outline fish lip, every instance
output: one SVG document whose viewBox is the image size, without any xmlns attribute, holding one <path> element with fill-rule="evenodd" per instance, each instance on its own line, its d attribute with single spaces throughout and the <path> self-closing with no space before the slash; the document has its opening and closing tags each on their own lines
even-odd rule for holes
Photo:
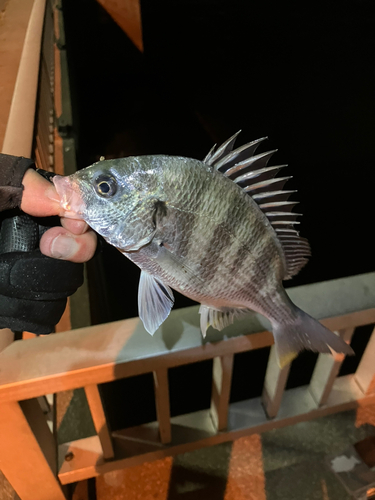
<svg viewBox="0 0 375 500">
<path fill-rule="evenodd" d="M 81 196 L 78 188 L 73 184 L 68 176 L 63 176 L 57 175 L 52 178 L 53 183 L 60 198 L 60 205 L 64 212 L 63 216 L 67 218 L 83 219 L 83 214 L 85 206 Z"/>
</svg>

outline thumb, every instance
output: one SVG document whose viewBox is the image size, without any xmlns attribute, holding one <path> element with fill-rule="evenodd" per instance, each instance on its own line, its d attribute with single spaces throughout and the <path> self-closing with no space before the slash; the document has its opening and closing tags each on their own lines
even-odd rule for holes
<svg viewBox="0 0 375 500">
<path fill-rule="evenodd" d="M 40 217 L 56 215 L 60 214 L 61 210 L 59 202 L 59 197 L 53 185 L 32 169 L 28 169 L 25 174 L 22 183 L 24 187 L 21 203 L 21 210 L 30 215 Z"/>
</svg>

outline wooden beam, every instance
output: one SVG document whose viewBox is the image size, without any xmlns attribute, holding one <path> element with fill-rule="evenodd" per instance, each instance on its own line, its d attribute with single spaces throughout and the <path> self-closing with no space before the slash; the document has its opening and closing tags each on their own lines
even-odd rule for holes
<svg viewBox="0 0 375 500">
<path fill-rule="evenodd" d="M 232 352 L 223 356 L 213 358 L 212 400 L 211 401 L 211 417 L 217 430 L 220 431 L 225 430 L 227 426 L 230 394 L 232 378 L 234 355 Z"/>
<path fill-rule="evenodd" d="M 26 34 L 11 105 L 2 150 L 3 153 L 12 155 L 30 157 L 32 149 L 35 115 L 35 111 L 39 73 L 39 67 L 41 43 L 45 8 L 45 0 L 34 0 Z"/>
<path fill-rule="evenodd" d="M 169 443 L 172 438 L 171 433 L 170 410 L 169 390 L 168 373 L 167 367 L 153 372 L 154 382 L 155 400 L 157 416 L 159 427 L 160 440 L 164 444 Z"/>
<path fill-rule="evenodd" d="M 0 468 L 14 489 L 22 500 L 66 500 L 58 480 L 55 476 L 56 464 L 55 442 L 39 405 L 36 400 L 22 402 L 22 409 L 20 404 L 14 402 L 6 404 L 0 406 Z"/>
<path fill-rule="evenodd" d="M 98 386 L 94 384 L 85 386 L 85 390 L 87 401 L 89 406 L 95 429 L 99 438 L 103 452 L 103 457 L 106 459 L 110 459 L 114 457 L 114 452 L 111 437 L 108 426 L 99 390 Z"/>
<path fill-rule="evenodd" d="M 370 394 L 375 392 L 375 328 L 374 329 L 370 339 L 360 362 L 355 374 L 355 379 L 364 394 Z"/>
<path fill-rule="evenodd" d="M 14 0 L 10 1 L 4 0 L 0 0 L 0 9 L 1 15 L 0 29 L 1 51 L 0 78 L 1 85 L 0 100 L 0 151 L 2 146 L 8 119 L 11 104 L 21 57 L 28 23 L 34 0 Z"/>
<path fill-rule="evenodd" d="M 14 334 L 10 329 L 6 328 L 2 329 L 0 329 L 0 352 L 1 352 L 6 349 L 9 345 L 13 343 L 14 339 Z"/>
<path fill-rule="evenodd" d="M 278 364 L 275 345 L 272 345 L 271 349 L 266 372 L 262 396 L 262 399 L 265 410 L 269 418 L 273 418 L 276 417 L 280 407 L 287 380 L 289 375 L 290 367 L 290 363 L 281 369 Z"/>
<path fill-rule="evenodd" d="M 321 353 L 318 357 L 310 383 L 310 390 L 312 395 L 318 406 L 324 405 L 328 398 L 338 373 L 345 358 L 345 354 L 338 354 L 332 355 Z M 353 327 L 345 330 L 340 330 L 340 335 L 349 345 L 355 329 Z"/>
<path fill-rule="evenodd" d="M 141 16 L 140 0 L 97 0 L 107 11 L 114 20 L 127 35 L 130 39 L 140 51 L 143 51 L 142 27 Z"/>
</svg>

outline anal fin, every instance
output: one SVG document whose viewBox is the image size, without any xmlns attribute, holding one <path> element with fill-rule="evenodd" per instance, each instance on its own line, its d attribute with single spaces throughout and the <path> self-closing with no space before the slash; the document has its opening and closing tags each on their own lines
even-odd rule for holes
<svg viewBox="0 0 375 500">
<path fill-rule="evenodd" d="M 204 305 L 201 305 L 199 310 L 200 318 L 200 325 L 203 338 L 206 336 L 206 332 L 210 325 L 211 326 L 220 331 L 227 326 L 233 323 L 234 319 L 242 314 L 246 314 L 250 311 L 247 309 L 243 309 L 227 308 L 224 310 L 220 311 Z"/>
</svg>

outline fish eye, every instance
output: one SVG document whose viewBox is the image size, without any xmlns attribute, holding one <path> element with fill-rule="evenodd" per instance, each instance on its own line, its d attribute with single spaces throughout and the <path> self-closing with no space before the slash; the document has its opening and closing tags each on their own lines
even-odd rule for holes
<svg viewBox="0 0 375 500">
<path fill-rule="evenodd" d="M 117 189 L 117 183 L 115 178 L 111 176 L 107 175 L 99 175 L 95 180 L 95 188 L 98 194 L 103 197 L 110 197 L 114 195 L 116 193 Z"/>
</svg>

